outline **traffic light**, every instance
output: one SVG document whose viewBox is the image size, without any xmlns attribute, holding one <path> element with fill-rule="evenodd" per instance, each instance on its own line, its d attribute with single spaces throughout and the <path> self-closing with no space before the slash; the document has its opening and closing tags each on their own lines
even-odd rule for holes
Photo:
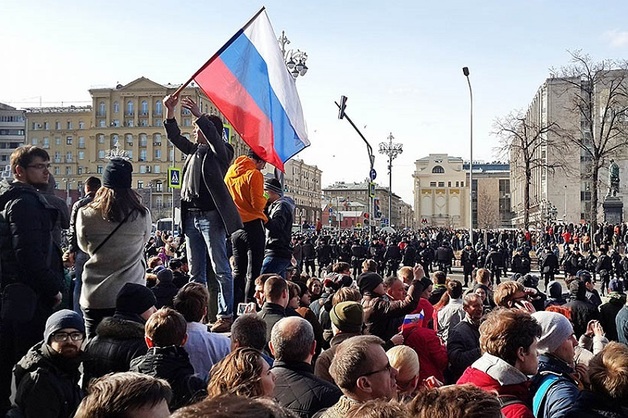
<svg viewBox="0 0 628 418">
<path fill-rule="evenodd" d="M 346 105 L 347 97 L 343 95 L 342 94 L 340 101 L 338 117 L 339 119 L 343 119 L 345 115 Z"/>
<path fill-rule="evenodd" d="M 369 196 L 371 197 L 375 197 L 376 187 L 374 182 L 370 182 L 369 185 Z"/>
<path fill-rule="evenodd" d="M 373 203 L 374 203 L 373 211 L 374 213 L 374 218 L 377 219 L 381 218 L 382 213 L 381 213 L 380 209 L 380 205 L 379 198 L 375 198 Z"/>
<path fill-rule="evenodd" d="M 369 223 L 369 217 L 370 217 L 369 213 L 364 213 L 363 216 L 364 220 L 363 218 L 363 223 L 364 225 L 368 225 Z"/>
</svg>

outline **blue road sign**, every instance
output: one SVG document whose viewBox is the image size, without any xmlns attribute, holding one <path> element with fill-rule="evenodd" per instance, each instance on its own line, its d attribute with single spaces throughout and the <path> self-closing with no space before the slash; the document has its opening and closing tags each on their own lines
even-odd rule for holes
<svg viewBox="0 0 628 418">
<path fill-rule="evenodd" d="M 374 168 L 370 170 L 370 177 L 371 181 L 374 181 L 376 179 L 377 175 L 376 171 Z"/>
</svg>

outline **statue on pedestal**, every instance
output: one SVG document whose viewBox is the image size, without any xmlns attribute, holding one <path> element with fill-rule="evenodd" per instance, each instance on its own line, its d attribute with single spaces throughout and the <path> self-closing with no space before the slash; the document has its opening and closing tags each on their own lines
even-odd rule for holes
<svg viewBox="0 0 628 418">
<path fill-rule="evenodd" d="M 620 178 L 619 177 L 619 167 L 617 163 L 611 158 L 609 169 L 609 188 L 606 197 L 611 197 L 609 196 L 615 197 L 619 191 Z"/>
</svg>

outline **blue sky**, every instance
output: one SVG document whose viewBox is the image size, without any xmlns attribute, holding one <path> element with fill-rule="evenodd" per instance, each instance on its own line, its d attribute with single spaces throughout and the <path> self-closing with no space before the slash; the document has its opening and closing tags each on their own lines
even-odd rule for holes
<svg viewBox="0 0 628 418">
<path fill-rule="evenodd" d="M 334 102 L 343 94 L 348 96 L 347 112 L 375 148 L 392 132 L 396 142 L 404 143 L 404 153 L 394 161 L 392 189 L 412 204 L 412 176 L 414 161 L 431 153 L 445 153 L 469 159 L 469 92 L 461 67 L 470 67 L 474 98 L 474 159 L 495 160 L 496 138 L 490 135 L 494 118 L 527 106 L 549 73 L 549 69 L 569 64 L 568 50 L 582 49 L 596 59 L 625 57 L 628 52 L 628 3 L 621 1 L 598 2 L 533 0 L 527 1 L 354 1 L 265 1 L 232 0 L 227 2 L 191 0 L 186 2 L 112 0 L 105 2 L 67 1 L 4 0 L 0 30 L 3 62 L 0 72 L 0 102 L 21 106 L 58 105 L 62 100 L 66 105 L 89 101 L 88 88 L 125 84 L 143 75 L 161 84 L 184 82 L 262 6 L 266 7 L 277 36 L 284 30 L 292 43 L 287 46 L 307 51 L 309 73 L 297 81 L 312 145 L 299 156 L 323 170 L 323 187 L 337 180 L 360 181 L 368 176 L 368 161 L 363 143 L 347 122 L 338 120 Z M 376 154 L 377 182 L 388 185 L 385 155 Z"/>
</svg>

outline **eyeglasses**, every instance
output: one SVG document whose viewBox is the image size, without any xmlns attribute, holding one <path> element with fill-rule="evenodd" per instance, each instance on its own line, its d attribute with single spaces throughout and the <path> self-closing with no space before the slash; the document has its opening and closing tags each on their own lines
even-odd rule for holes
<svg viewBox="0 0 628 418">
<path fill-rule="evenodd" d="M 27 168 L 34 168 L 38 170 L 49 169 L 51 168 L 51 164 L 49 163 L 45 164 L 43 163 L 40 163 L 36 164 L 28 165 Z"/>
<path fill-rule="evenodd" d="M 384 368 L 374 371 L 366 373 L 365 373 L 361 376 L 369 376 L 386 371 L 390 372 L 392 368 L 391 364 L 388 362 L 386 366 Z"/>
<path fill-rule="evenodd" d="M 84 334 L 80 332 L 73 332 L 71 333 L 58 333 L 52 334 L 52 337 L 53 341 L 58 342 L 65 342 L 69 340 L 67 339 L 70 339 L 75 342 L 84 340 Z"/>
</svg>

